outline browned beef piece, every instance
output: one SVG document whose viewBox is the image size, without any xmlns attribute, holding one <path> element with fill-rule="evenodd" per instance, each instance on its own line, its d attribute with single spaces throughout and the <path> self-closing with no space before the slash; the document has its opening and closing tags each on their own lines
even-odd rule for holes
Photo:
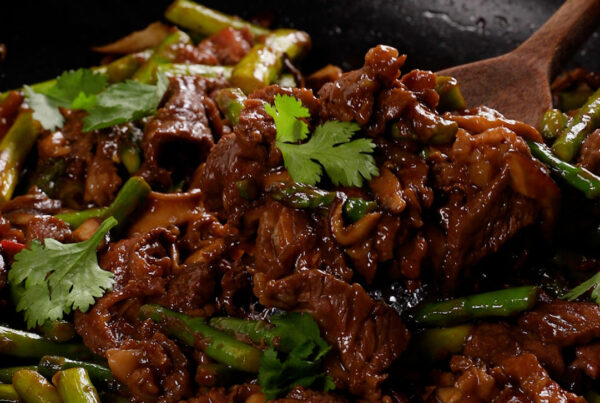
<svg viewBox="0 0 600 403">
<path fill-rule="evenodd" d="M 253 396 L 259 397 L 264 395 L 261 394 L 259 386 L 254 384 L 242 384 L 240 385 L 234 385 L 228 388 L 220 387 L 215 387 L 199 392 L 197 396 L 196 396 L 185 401 L 188 403 L 244 403 L 251 400 Z"/>
<path fill-rule="evenodd" d="M 556 344 L 562 347 L 577 344 L 585 344 L 600 336 L 600 308 L 597 304 L 590 302 L 571 302 L 560 300 L 555 300 L 549 303 L 542 303 L 533 311 L 528 312 L 521 316 L 519 320 L 519 325 L 524 329 L 536 335 L 544 342 Z"/>
<path fill-rule="evenodd" d="M 297 386 L 288 393 L 284 398 L 276 399 L 273 403 L 290 403 L 299 402 L 326 403 L 341 403 L 348 402 L 347 399 L 339 395 L 321 392 L 317 392 L 309 389 L 306 389 L 300 386 Z"/>
<path fill-rule="evenodd" d="M 0 209 L 2 213 L 2 222 L 6 223 L 7 220 L 12 225 L 21 228 L 25 228 L 30 219 L 35 216 L 42 215 L 53 215 L 59 212 L 62 206 L 62 201 L 50 199 L 47 195 L 40 191 L 34 191 L 31 193 L 15 197 L 11 200 L 4 203 Z"/>
<path fill-rule="evenodd" d="M 139 173 L 151 183 L 167 187 L 171 185 L 172 181 L 171 174 L 176 168 L 183 171 L 178 173 L 182 176 L 189 176 L 193 171 L 206 157 L 214 143 L 209 116 L 216 116 L 217 107 L 213 100 L 207 96 L 209 92 L 224 85 L 224 81 L 216 79 L 210 79 L 193 76 L 171 78 L 167 96 L 167 101 L 150 120 L 145 127 L 142 145 L 145 161 Z"/>
<path fill-rule="evenodd" d="M 144 298 L 164 295 L 168 276 L 171 271 L 170 249 L 176 239 L 172 233 L 162 228 L 156 228 L 145 234 L 110 244 L 108 250 L 99 257 L 99 265 L 105 270 L 111 271 L 115 276 L 115 283 L 112 291 L 106 294 L 86 313 L 76 312 L 75 317 L 75 326 L 87 347 L 97 354 L 102 355 L 110 348 L 117 348 L 123 340 L 140 337 L 137 326 L 136 309 L 142 303 Z M 133 316 L 122 312 L 128 308 L 133 308 Z"/>
<path fill-rule="evenodd" d="M 534 354 L 537 358 L 552 374 L 559 375 L 563 374 L 565 366 L 561 350 L 557 345 L 543 342 L 534 335 L 524 332 L 517 327 L 502 322 L 500 323 L 484 323 L 479 325 L 473 330 L 464 347 L 463 354 L 468 357 L 481 359 L 485 363 L 490 366 L 498 366 L 505 360 L 519 355 L 524 352 L 528 352 Z"/>
<path fill-rule="evenodd" d="M 308 214 L 304 211 L 288 208 L 276 202 L 268 202 L 261 216 L 257 232 L 254 273 L 256 282 L 263 282 L 280 278 L 291 273 L 300 255 L 305 253 L 313 248 L 316 242 L 316 233 L 309 221 Z"/>
<path fill-rule="evenodd" d="M 117 167 L 114 161 L 118 161 L 118 153 L 119 145 L 117 136 L 104 135 L 97 141 L 96 150 L 94 156 L 87 168 L 85 182 L 84 201 L 91 202 L 98 206 L 104 206 L 110 204 L 113 200 L 122 182 L 117 172 Z"/>
<path fill-rule="evenodd" d="M 461 271 L 473 265 L 483 257 L 495 252 L 520 230 L 541 220 L 549 228 L 557 212 L 559 197 L 559 189 L 549 176 L 547 169 L 532 157 L 524 140 L 508 129 L 501 127 L 487 130 L 477 135 L 472 135 L 460 129 L 452 147 L 432 156 L 433 186 L 447 195 L 448 202 L 438 210 L 445 235 L 444 256 L 436 266 L 438 278 L 443 279 L 443 286 L 447 291 L 453 289 Z"/>
<path fill-rule="evenodd" d="M 597 379 L 600 374 L 600 342 L 596 342 L 588 345 L 580 346 L 575 349 L 576 357 L 577 357 L 571 364 L 569 368 L 573 370 L 581 370 L 588 376 L 593 379 Z"/>
<path fill-rule="evenodd" d="M 380 385 L 388 376 L 384 373 L 390 365 L 406 348 L 410 336 L 397 312 L 383 303 L 374 301 L 359 284 L 350 284 L 317 270 L 312 269 L 293 274 L 282 279 L 268 282 L 259 293 L 259 302 L 268 307 L 275 307 L 289 311 L 296 310 L 308 312 L 315 318 L 326 339 L 333 347 L 335 354 L 329 357 L 327 365 L 329 373 L 335 380 L 338 387 L 367 398 L 377 399 L 381 396 Z"/>
<path fill-rule="evenodd" d="M 44 215 L 42 216 L 35 216 L 28 221 L 26 231 L 26 244 L 29 245 L 33 239 L 34 240 L 42 241 L 47 238 L 52 238 L 60 242 L 65 243 L 71 242 L 71 231 L 69 226 L 63 221 L 52 216 Z"/>
<path fill-rule="evenodd" d="M 597 129 L 585 139 L 581 148 L 579 159 L 580 165 L 585 168 L 596 174 L 600 174 L 600 129 Z"/>
<path fill-rule="evenodd" d="M 346 73 L 339 79 L 332 83 L 325 83 L 318 92 L 322 107 L 320 114 L 323 120 L 357 121 L 361 126 L 367 124 L 372 116 L 377 92 L 384 86 L 390 86 L 400 75 L 400 68 L 404 63 L 406 55 L 399 56 L 397 49 L 386 46 L 380 45 L 369 50 L 365 57 L 365 64 L 363 68 Z"/>
<path fill-rule="evenodd" d="M 188 369 L 189 364 L 187 359 L 175 342 L 158 332 L 154 332 L 153 335 L 142 341 L 128 339 L 115 348 L 108 350 L 106 354 L 108 364 L 115 378 L 127 386 L 135 401 L 157 401 L 173 403 L 177 402 L 191 394 L 191 379 Z"/>
<path fill-rule="evenodd" d="M 198 44 L 197 48 L 200 53 L 207 55 L 211 55 L 215 60 L 215 64 L 228 65 L 236 65 L 246 54 L 251 49 L 253 42 L 253 37 L 247 28 L 239 30 L 228 27 L 204 40 Z"/>
<path fill-rule="evenodd" d="M 157 303 L 180 312 L 189 313 L 199 313 L 200 308 L 207 304 L 215 294 L 216 278 L 215 269 L 210 265 L 199 263 L 195 264 L 180 266 L 175 275 L 169 282 L 167 286 L 166 293 L 157 300 Z"/>
<path fill-rule="evenodd" d="M 505 360 L 501 366 L 505 374 L 512 380 L 518 383 L 520 387 L 533 402 L 542 403 L 585 402 L 585 399 L 562 389 L 560 385 L 551 379 L 533 354 L 525 353 L 516 357 Z"/>
</svg>

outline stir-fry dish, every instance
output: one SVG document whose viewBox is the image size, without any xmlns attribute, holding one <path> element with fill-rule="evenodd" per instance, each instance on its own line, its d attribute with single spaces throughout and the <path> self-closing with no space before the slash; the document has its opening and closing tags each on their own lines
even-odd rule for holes
<svg viewBox="0 0 600 403">
<path fill-rule="evenodd" d="M 362 68 L 345 72 L 332 64 L 304 75 L 297 66 L 312 44 L 306 32 L 262 27 L 185 0 L 177 0 L 165 11 L 165 20 L 96 50 L 107 55 L 99 66 L 68 71 L 53 80 L 4 91 L 0 97 L 0 401 L 36 402 L 278 402 L 411 401 L 444 402 L 600 402 L 600 265 L 600 75 L 579 69 L 561 74 L 552 84 L 556 108 L 548 111 L 537 129 L 483 106 L 466 106 L 456 79 L 423 70 L 401 71 L 407 56 L 384 44 L 367 51 Z"/>
</svg>

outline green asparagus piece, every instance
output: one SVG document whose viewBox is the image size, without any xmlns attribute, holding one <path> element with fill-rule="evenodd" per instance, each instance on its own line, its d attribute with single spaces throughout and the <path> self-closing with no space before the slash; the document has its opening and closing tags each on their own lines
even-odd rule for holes
<svg viewBox="0 0 600 403">
<path fill-rule="evenodd" d="M 61 219 L 67 223 L 73 228 L 77 228 L 79 226 L 89 218 L 95 218 L 104 219 L 112 215 L 117 220 L 119 224 L 116 228 L 117 231 L 122 230 L 129 216 L 141 206 L 151 191 L 150 187 L 143 178 L 135 176 L 129 178 L 123 186 L 110 206 L 102 208 L 97 208 L 86 210 L 59 214 L 55 216 Z"/>
<path fill-rule="evenodd" d="M 146 62 L 150 59 L 154 51 L 151 48 L 140 52 L 127 55 L 117 59 L 106 65 L 100 67 L 107 76 L 109 83 L 114 83 L 121 82 L 133 76 L 136 71 Z"/>
<path fill-rule="evenodd" d="M 85 368 L 91 380 L 97 385 L 102 388 L 114 391 L 120 391 L 123 387 L 114 377 L 110 369 L 102 365 L 94 363 L 71 360 L 67 358 L 59 356 L 45 356 L 41 358 L 38 367 L 38 371 L 44 376 L 51 379 L 57 372 L 71 368 Z"/>
<path fill-rule="evenodd" d="M 0 402 L 8 402 L 12 403 L 13 402 L 17 403 L 18 402 L 22 402 L 21 398 L 20 397 L 14 388 L 11 384 L 0 384 Z"/>
<path fill-rule="evenodd" d="M 261 351 L 254 347 L 241 342 L 233 337 L 206 324 L 205 320 L 199 317 L 195 318 L 155 305 L 143 305 L 140 309 L 140 319 L 150 319 L 165 326 L 167 334 L 178 339 L 185 344 L 201 348 L 207 356 L 234 369 L 247 372 L 257 372 L 259 367 Z"/>
<path fill-rule="evenodd" d="M 267 190 L 267 195 L 288 207 L 303 209 L 317 209 L 326 210 L 332 205 L 337 193 L 325 191 L 309 185 L 298 183 L 291 184 L 279 185 L 273 186 Z M 343 206 L 343 212 L 346 219 L 352 223 L 357 221 L 366 214 L 375 211 L 378 206 L 376 202 L 358 198 L 350 197 Z"/>
<path fill-rule="evenodd" d="M 9 130 L 0 142 L 0 166 L 2 167 L 0 171 L 0 204 L 10 200 L 19 179 L 21 167 L 34 144 L 41 131 L 41 127 L 32 117 L 32 111 L 21 111 L 17 117 Z"/>
<path fill-rule="evenodd" d="M 55 387 L 46 380 L 46 378 L 34 370 L 22 370 L 15 373 L 12 380 L 13 386 L 21 398 L 27 403 L 63 403 Z"/>
<path fill-rule="evenodd" d="M 234 67 L 216 65 L 188 64 L 168 63 L 164 63 L 157 66 L 157 72 L 166 74 L 168 77 L 175 76 L 181 76 L 196 75 L 204 77 L 213 77 L 222 76 L 226 79 L 230 78 Z"/>
<path fill-rule="evenodd" d="M 572 91 L 565 91 L 558 93 L 558 97 L 559 103 L 561 110 L 565 111 L 569 111 L 577 109 L 584 105 L 588 98 L 593 94 L 593 90 L 589 86 L 585 85 Z"/>
<path fill-rule="evenodd" d="M 555 109 L 550 109 L 544 113 L 541 124 L 540 132 L 545 139 L 552 140 L 557 138 L 568 123 L 568 117 L 564 113 L 559 110 Z"/>
<path fill-rule="evenodd" d="M 319 189 L 313 186 L 299 183 L 294 183 L 283 186 L 277 186 L 266 190 L 270 197 L 289 207 L 304 209 L 327 209 L 333 202 L 335 198 L 335 192 L 330 192 Z"/>
<path fill-rule="evenodd" d="M 600 126 L 600 88 L 590 96 L 586 102 L 573 117 L 569 122 L 558 138 L 554 143 L 552 147 L 553 152 L 561 159 L 565 161 L 570 161 L 575 157 L 584 141 L 592 131 Z"/>
<path fill-rule="evenodd" d="M 57 188 L 62 176 L 66 170 L 66 161 L 63 159 L 50 158 L 43 164 L 38 166 L 31 180 L 29 187 L 36 186 L 49 196 L 50 198 L 54 198 L 56 196 Z"/>
<path fill-rule="evenodd" d="M 361 198 L 357 198 L 351 197 L 346 202 L 343 207 L 343 211 L 346 219 L 351 223 L 357 222 L 361 218 L 367 214 L 375 211 L 379 205 L 374 201 L 365 200 Z"/>
<path fill-rule="evenodd" d="M 241 111 L 244 107 L 244 102 L 246 99 L 246 95 L 238 88 L 226 88 L 219 91 L 217 97 L 217 104 L 220 110 L 229 121 L 232 126 L 237 125 Z"/>
<path fill-rule="evenodd" d="M 236 29 L 248 28 L 254 36 L 266 35 L 269 31 L 266 29 L 242 20 L 236 17 L 230 16 L 188 0 L 175 0 L 165 12 L 166 19 L 182 27 L 203 35 L 208 36 L 212 35 L 228 27 Z"/>
<path fill-rule="evenodd" d="M 131 143 L 122 145 L 119 150 L 119 157 L 122 163 L 125 167 L 129 174 L 134 174 L 138 171 L 141 166 L 142 162 L 142 157 L 140 148 L 135 144 Z"/>
<path fill-rule="evenodd" d="M 156 76 L 158 68 L 161 64 L 172 62 L 175 58 L 177 49 L 183 45 L 191 45 L 192 43 L 190 37 L 184 32 L 180 30 L 175 30 L 164 38 L 162 42 L 155 47 L 154 51 L 150 57 L 135 73 L 132 78 L 144 83 L 154 83 L 156 80 Z"/>
<path fill-rule="evenodd" d="M 268 322 L 259 320 L 248 320 L 231 317 L 216 317 L 211 319 L 209 323 L 211 327 L 230 333 L 239 333 L 247 336 L 249 339 L 258 344 L 264 343 L 268 345 L 273 345 L 273 335 L 271 331 L 273 327 Z"/>
<path fill-rule="evenodd" d="M 414 335 L 414 339 L 416 339 L 421 356 L 422 355 L 433 361 L 437 361 L 445 359 L 450 355 L 457 354 L 461 352 L 468 337 L 473 329 L 474 325 L 469 324 L 458 325 L 458 326 L 443 328 L 435 328 L 427 329 L 421 333 Z"/>
<path fill-rule="evenodd" d="M 538 288 L 534 286 L 525 286 L 512 288 L 468 296 L 445 301 L 427 304 L 417 311 L 415 318 L 416 322 L 425 326 L 441 326 L 468 321 L 479 318 L 488 317 L 502 317 L 511 316 L 532 308 L 535 304 L 537 300 Z"/>
<path fill-rule="evenodd" d="M 230 81 L 233 85 L 242 89 L 244 93 L 248 94 L 259 88 L 264 87 L 275 82 L 281 72 L 283 64 L 282 57 L 286 54 L 289 58 L 293 60 L 300 57 L 310 49 L 310 38 L 306 33 L 294 30 L 281 29 L 272 32 L 266 39 L 264 43 L 256 44 L 244 58 L 234 67 Z"/>
<path fill-rule="evenodd" d="M 57 342 L 66 342 L 74 338 L 76 334 L 73 323 L 63 320 L 52 320 L 44 323 L 39 329 L 46 339 Z"/>
<path fill-rule="evenodd" d="M 10 383 L 12 382 L 12 378 L 15 373 L 21 370 L 28 370 L 37 371 L 38 367 L 36 366 L 16 366 L 18 367 L 1 368 L 0 371 L 0 383 Z"/>
<path fill-rule="evenodd" d="M 88 375 L 87 371 L 83 368 L 72 368 L 60 371 L 53 376 L 52 381 L 56 387 L 64 403 L 101 403 L 100 399 L 97 392 Z"/>
<path fill-rule="evenodd" d="M 584 193 L 588 199 L 592 199 L 597 198 L 600 194 L 600 178 L 583 167 L 577 166 L 564 161 L 557 157 L 545 144 L 529 141 L 527 142 L 533 155 L 549 167 L 554 173 L 562 178 L 565 182 Z"/>
<path fill-rule="evenodd" d="M 436 76 L 436 85 L 435 89 L 439 96 L 439 101 L 437 109 L 441 112 L 454 110 L 458 110 L 466 108 L 466 103 L 461 93 L 458 81 L 454 78 L 449 76 Z"/>
<path fill-rule="evenodd" d="M 91 356 L 90 352 L 83 344 L 67 343 L 58 343 L 50 341 L 36 334 L 13 329 L 4 326 L 0 326 L 0 354 L 25 358 L 39 358 L 47 354 L 58 355 L 76 359 L 85 359 Z"/>
</svg>

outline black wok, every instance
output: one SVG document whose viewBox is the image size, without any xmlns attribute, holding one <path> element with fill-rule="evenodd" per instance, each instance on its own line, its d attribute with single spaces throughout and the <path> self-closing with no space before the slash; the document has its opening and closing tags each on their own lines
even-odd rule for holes
<svg viewBox="0 0 600 403">
<path fill-rule="evenodd" d="M 433 70 L 501 54 L 513 49 L 543 23 L 562 3 L 558 0 L 429 0 L 369 0 L 355 1 L 323 0 L 254 0 L 203 0 L 204 4 L 229 13 L 236 13 L 246 18 L 265 13 L 273 13 L 275 26 L 296 27 L 309 32 L 313 39 L 313 50 L 302 66 L 307 73 L 327 63 L 338 64 L 347 69 L 361 65 L 363 55 L 369 47 L 379 43 L 392 45 L 409 56 L 405 71 L 416 67 Z M 90 46 L 104 44 L 160 18 L 169 1 L 165 0 L 44 1 L 36 2 L 5 0 L 0 2 L 0 43 L 5 43 L 8 49 L 6 60 L 0 64 L 0 90 L 6 89 L 54 77 L 67 69 L 98 64 L 101 57 L 89 50 Z M 600 71 L 600 30 L 597 30 L 585 46 L 574 55 L 572 64 Z"/>
</svg>

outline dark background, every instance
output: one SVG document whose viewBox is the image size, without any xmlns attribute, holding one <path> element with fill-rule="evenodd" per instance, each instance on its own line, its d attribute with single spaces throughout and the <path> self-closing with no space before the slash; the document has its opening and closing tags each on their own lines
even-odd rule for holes
<svg viewBox="0 0 600 403">
<path fill-rule="evenodd" d="M 274 26 L 294 27 L 308 31 L 313 39 L 313 50 L 302 66 L 307 73 L 327 63 L 338 64 L 347 69 L 361 65 L 363 55 L 369 47 L 379 43 L 392 45 L 409 56 L 405 70 L 417 67 L 433 70 L 501 54 L 513 49 L 539 27 L 562 4 L 561 0 L 522 0 L 518 1 L 498 0 L 371 0 L 356 1 L 348 0 L 255 0 L 202 0 L 203 4 L 248 18 L 264 12 L 272 12 L 275 16 Z M 0 91 L 54 77 L 67 69 L 99 64 L 100 56 L 88 50 L 90 46 L 107 43 L 160 18 L 169 1 L 158 0 L 46 1 L 0 0 L 0 42 L 7 44 L 7 60 L 0 64 Z M 593 70 L 600 70 L 600 30 L 597 30 L 585 47 L 575 54 L 572 65 L 581 65 Z"/>
</svg>

